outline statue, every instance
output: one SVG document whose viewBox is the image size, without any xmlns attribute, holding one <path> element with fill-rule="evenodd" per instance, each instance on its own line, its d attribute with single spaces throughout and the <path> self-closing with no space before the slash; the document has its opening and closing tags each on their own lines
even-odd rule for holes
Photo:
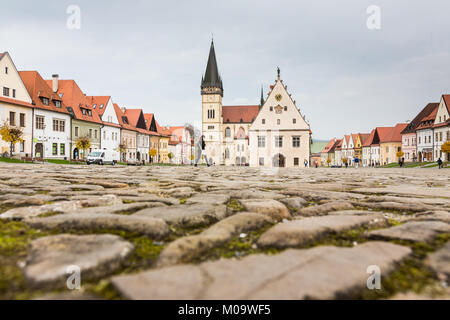
<svg viewBox="0 0 450 320">
<path fill-rule="evenodd" d="M 281 68 L 277 67 L 277 72 L 279 78 L 280 76 L 280 69 Z"/>
</svg>

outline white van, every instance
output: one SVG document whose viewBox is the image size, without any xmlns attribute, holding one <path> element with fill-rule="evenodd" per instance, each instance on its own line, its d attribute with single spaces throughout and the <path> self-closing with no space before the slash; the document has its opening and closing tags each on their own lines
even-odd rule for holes
<svg viewBox="0 0 450 320">
<path fill-rule="evenodd" d="M 108 150 L 94 149 L 87 157 L 86 162 L 88 165 L 93 163 L 102 165 L 105 164 L 110 164 L 114 165 L 118 162 L 120 157 L 119 152 L 110 150 Z"/>
</svg>

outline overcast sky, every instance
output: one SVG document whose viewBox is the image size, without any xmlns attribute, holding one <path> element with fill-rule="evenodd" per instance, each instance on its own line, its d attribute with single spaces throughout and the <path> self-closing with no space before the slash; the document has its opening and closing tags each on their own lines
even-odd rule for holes
<svg viewBox="0 0 450 320">
<path fill-rule="evenodd" d="M 224 83 L 224 105 L 259 103 L 261 84 L 266 94 L 276 77 L 276 67 L 280 66 L 282 79 L 311 126 L 314 139 L 326 139 L 352 132 L 369 132 L 374 126 L 386 126 L 412 119 L 428 102 L 438 102 L 441 94 L 450 92 L 450 2 L 445 0 L 410 1 L 404 0 L 335 0 L 295 1 L 275 0 L 179 1 L 30 1 L 14 0 L 1 7 L 0 51 L 8 51 L 19 70 L 38 70 L 45 79 L 57 72 L 61 79 L 74 79 L 87 95 L 111 95 L 120 106 L 142 108 L 147 112 L 154 112 L 159 123 L 165 125 L 201 124 L 200 80 L 205 70 L 211 37 L 213 33 L 219 69 Z M 67 28 L 67 6 L 78 5 L 81 10 L 81 28 L 73 31 Z M 381 30 L 368 30 L 366 22 L 369 16 L 366 11 L 371 4 L 381 8 Z"/>
</svg>

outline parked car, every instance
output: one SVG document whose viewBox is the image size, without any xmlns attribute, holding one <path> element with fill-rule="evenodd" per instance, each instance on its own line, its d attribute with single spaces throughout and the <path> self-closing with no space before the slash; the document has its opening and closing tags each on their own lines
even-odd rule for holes
<svg viewBox="0 0 450 320">
<path fill-rule="evenodd" d="M 101 164 L 99 165 L 110 164 L 114 165 L 118 162 L 119 156 L 118 152 L 109 150 L 105 150 L 97 149 L 91 152 L 87 157 L 86 162 L 88 165 L 93 164 Z"/>
<path fill-rule="evenodd" d="M 129 159 L 126 161 L 127 165 L 133 165 L 137 166 L 142 164 L 139 160 L 135 159 Z"/>
</svg>

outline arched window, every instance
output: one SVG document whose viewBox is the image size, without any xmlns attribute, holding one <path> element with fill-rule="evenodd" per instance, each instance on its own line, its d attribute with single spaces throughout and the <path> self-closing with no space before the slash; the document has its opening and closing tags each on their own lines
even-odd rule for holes
<svg viewBox="0 0 450 320">
<path fill-rule="evenodd" d="M 228 148 L 226 148 L 225 151 L 225 159 L 229 159 L 230 157 L 230 153 Z"/>
<path fill-rule="evenodd" d="M 227 138 L 231 136 L 231 131 L 229 127 L 228 126 L 225 130 L 225 137 L 227 137 Z"/>
</svg>

